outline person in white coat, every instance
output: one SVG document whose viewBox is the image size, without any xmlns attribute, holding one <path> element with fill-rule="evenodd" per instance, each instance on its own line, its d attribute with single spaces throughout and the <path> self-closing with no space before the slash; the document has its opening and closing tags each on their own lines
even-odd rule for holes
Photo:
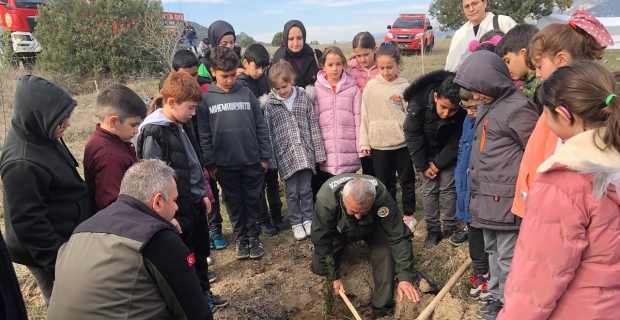
<svg viewBox="0 0 620 320">
<path fill-rule="evenodd" d="M 505 33 L 515 26 L 516 22 L 508 16 L 499 15 L 496 17 L 492 12 L 486 12 L 487 6 L 487 0 L 462 0 L 462 4 L 464 12 L 468 20 L 461 28 L 457 30 L 452 39 L 448 55 L 446 61 L 445 69 L 452 72 L 456 72 L 461 63 L 470 53 L 467 45 L 473 40 L 479 40 L 482 35 L 492 30 L 500 30 Z"/>
</svg>

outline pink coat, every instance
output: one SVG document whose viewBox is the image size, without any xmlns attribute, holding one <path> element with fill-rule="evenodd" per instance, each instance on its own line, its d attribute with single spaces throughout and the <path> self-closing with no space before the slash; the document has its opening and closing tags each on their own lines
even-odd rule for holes
<svg viewBox="0 0 620 320">
<path fill-rule="evenodd" d="M 355 78 L 356 84 L 359 89 L 363 93 L 364 89 L 366 85 L 370 80 L 375 78 L 379 73 L 379 70 L 375 64 L 368 73 L 359 63 L 356 59 L 352 59 L 347 63 L 350 68 L 349 73 Z"/>
<path fill-rule="evenodd" d="M 612 148 L 602 151 L 594 145 L 594 129 L 573 137 L 554 155 L 545 161 L 538 169 L 538 175 L 527 197 L 525 213 L 505 289 L 505 304 L 497 319 L 505 320 L 580 319 L 620 319 L 620 202 L 619 198 L 620 176 L 620 154 Z M 603 145 L 597 134 L 596 142 Z"/>
<path fill-rule="evenodd" d="M 321 170 L 334 175 L 356 172 L 362 166 L 359 159 L 362 155 L 360 147 L 359 138 L 361 119 L 361 93 L 356 85 L 355 80 L 350 74 L 344 71 L 339 83 L 337 84 L 335 93 L 325 77 L 325 71 L 320 71 L 317 76 L 317 80 L 315 86 L 317 90 L 317 102 L 314 106 L 325 148 L 327 160 L 321 166 Z"/>
</svg>

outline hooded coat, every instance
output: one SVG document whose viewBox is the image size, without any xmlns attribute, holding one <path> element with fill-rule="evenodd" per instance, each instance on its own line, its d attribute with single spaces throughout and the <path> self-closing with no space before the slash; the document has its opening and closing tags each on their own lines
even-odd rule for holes
<svg viewBox="0 0 620 320">
<path fill-rule="evenodd" d="M 272 60 L 272 65 L 284 60 L 291 64 L 295 73 L 296 86 L 304 88 L 309 85 L 314 85 L 317 79 L 317 74 L 321 69 L 318 63 L 322 56 L 322 52 L 317 49 L 312 49 L 306 42 L 306 30 L 303 24 L 297 20 L 291 20 L 285 24 L 283 34 L 283 44 L 275 53 Z M 297 27 L 301 29 L 303 37 L 304 45 L 302 49 L 299 53 L 294 53 L 287 47 L 290 28 Z M 293 59 L 301 59 L 301 67 L 299 68 L 293 61 Z"/>
<path fill-rule="evenodd" d="M 603 150 L 604 144 L 596 130 L 590 130 L 570 138 L 560 150 L 544 162 L 538 169 L 538 177 L 532 186 L 526 206 L 526 213 L 516 245 L 510 271 L 505 287 L 505 304 L 497 319 L 620 319 L 620 237 L 620 153 L 612 147 Z"/>
<path fill-rule="evenodd" d="M 213 48 L 217 47 L 221 40 L 221 38 L 227 35 L 233 35 L 236 42 L 236 37 L 234 28 L 227 21 L 217 20 L 210 25 L 208 31 L 208 38 L 210 42 L 210 48 L 207 49 L 199 60 L 199 64 L 198 73 L 200 77 L 206 78 L 212 81 L 215 80 L 210 71 L 211 65 L 210 54 Z M 239 68 L 243 67 L 241 60 L 241 47 L 236 45 L 235 44 L 234 51 L 240 59 Z"/>
<path fill-rule="evenodd" d="M 409 102 L 408 113 L 404 125 L 404 131 L 408 147 L 415 169 L 419 172 L 423 172 L 429 168 L 429 162 L 433 162 L 436 167 L 441 170 L 456 162 L 459 146 L 459 141 L 462 131 L 464 118 L 467 112 L 461 108 L 451 118 L 441 119 L 437 113 L 436 104 L 434 100 L 434 94 L 445 80 L 455 74 L 441 69 L 423 76 L 411 84 L 404 92 L 404 99 Z"/>
<path fill-rule="evenodd" d="M 63 140 L 54 138 L 54 131 L 73 111 L 77 103 L 67 92 L 57 85 L 39 77 L 28 75 L 20 78 L 16 89 L 14 103 L 14 112 L 0 159 L 0 174 L 4 187 L 4 208 L 6 228 L 6 240 L 9 253 L 13 262 L 30 266 L 40 266 L 54 275 L 57 254 L 60 246 L 68 240 L 77 225 L 93 215 L 92 204 L 87 186 L 77 170 L 78 163 L 69 150 Z"/>
<path fill-rule="evenodd" d="M 335 175 L 347 173 L 353 173 L 360 169 L 361 163 L 359 158 L 362 157 L 360 142 L 361 110 L 362 95 L 353 77 L 344 71 L 340 81 L 337 85 L 335 93 L 325 76 L 325 71 L 321 71 L 315 86 L 317 91 L 317 100 L 313 110 L 318 119 L 319 126 L 324 144 L 327 159 L 321 166 L 322 171 Z"/>
<path fill-rule="evenodd" d="M 474 135 L 471 154 L 469 173 L 471 185 L 469 208 L 473 227 L 502 231 L 517 231 L 522 220 L 511 212 L 519 167 L 525 147 L 538 119 L 538 113 L 535 105 L 515 86 L 505 63 L 499 56 L 489 51 L 477 51 L 468 56 L 459 68 L 454 82 L 467 90 L 483 94 L 493 98 L 490 104 L 483 104 L 479 107 L 474 127 Z"/>
</svg>

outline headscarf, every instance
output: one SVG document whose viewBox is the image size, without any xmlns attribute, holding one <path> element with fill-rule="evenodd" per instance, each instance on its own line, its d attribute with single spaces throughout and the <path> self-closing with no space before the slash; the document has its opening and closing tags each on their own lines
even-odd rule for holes
<svg viewBox="0 0 620 320">
<path fill-rule="evenodd" d="M 211 43 L 211 46 L 214 47 L 218 46 L 222 38 L 227 35 L 233 35 L 236 42 L 236 37 L 234 29 L 231 24 L 225 21 L 217 20 L 210 25 L 208 29 L 208 37 Z"/>
<path fill-rule="evenodd" d="M 571 17 L 569 20 L 569 24 L 574 28 L 580 28 L 594 38 L 601 46 L 605 47 L 614 45 L 614 42 L 607 30 L 600 21 L 583 10 L 577 10 Z"/>
<path fill-rule="evenodd" d="M 284 26 L 283 37 L 283 44 L 286 50 L 287 56 L 292 58 L 299 59 L 306 55 L 311 54 L 309 55 L 315 54 L 313 50 L 306 42 L 306 30 L 302 22 L 296 20 L 292 20 L 287 22 Z M 292 52 L 288 47 L 288 39 L 290 28 L 297 27 L 301 30 L 304 43 L 304 45 L 301 51 L 296 53 Z"/>
</svg>

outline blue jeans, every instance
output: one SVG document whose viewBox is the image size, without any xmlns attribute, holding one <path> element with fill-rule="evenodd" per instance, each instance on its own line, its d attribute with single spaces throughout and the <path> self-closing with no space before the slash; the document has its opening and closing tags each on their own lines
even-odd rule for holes
<svg viewBox="0 0 620 320">
<path fill-rule="evenodd" d="M 186 39 L 186 42 L 189 50 L 195 53 L 196 51 L 196 39 Z"/>
</svg>

